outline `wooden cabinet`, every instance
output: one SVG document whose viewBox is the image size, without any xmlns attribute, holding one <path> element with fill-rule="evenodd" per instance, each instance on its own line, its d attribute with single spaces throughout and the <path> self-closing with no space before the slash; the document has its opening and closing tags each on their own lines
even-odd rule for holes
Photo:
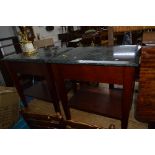
<svg viewBox="0 0 155 155">
<path fill-rule="evenodd" d="M 144 47 L 142 50 L 141 59 L 140 76 L 140 82 L 138 100 L 136 108 L 136 117 L 139 121 L 150 122 L 155 122 L 155 47 Z"/>
</svg>

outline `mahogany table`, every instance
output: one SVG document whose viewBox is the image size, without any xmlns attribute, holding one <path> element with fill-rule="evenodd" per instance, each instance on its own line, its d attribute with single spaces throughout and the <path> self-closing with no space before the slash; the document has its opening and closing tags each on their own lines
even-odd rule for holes
<svg viewBox="0 0 155 155">
<path fill-rule="evenodd" d="M 51 67 L 51 71 L 53 71 L 55 80 L 57 85 L 60 97 L 64 110 L 67 119 L 71 119 L 70 108 L 71 107 L 85 111 L 109 117 L 114 118 L 121 120 L 121 128 L 127 128 L 130 109 L 131 108 L 134 89 L 135 75 L 135 70 L 139 64 L 139 54 L 140 46 L 126 45 L 126 46 L 101 47 L 81 47 L 75 48 L 63 54 L 58 56 L 53 59 L 47 62 L 52 63 Z M 98 82 L 123 85 L 123 89 L 91 89 L 90 87 L 77 90 L 77 93 L 74 94 L 71 99 L 68 99 L 67 94 L 64 83 L 66 79 L 75 80 L 85 81 Z"/>
<path fill-rule="evenodd" d="M 135 70 L 139 64 L 139 54 L 140 46 L 132 45 L 121 45 L 123 46 L 103 47 L 83 47 L 60 49 L 50 49 L 52 50 L 43 49 L 43 51 L 40 51 L 35 55 L 31 57 L 26 57 L 22 54 L 16 54 L 5 58 L 4 61 L 15 83 L 15 85 L 20 96 L 25 104 L 26 105 L 25 97 L 26 93 L 23 89 L 19 82 L 18 73 L 35 75 L 43 76 L 46 82 L 47 89 L 44 87 L 45 81 L 41 88 L 43 89 L 40 89 L 35 85 L 31 90 L 27 91 L 27 95 L 39 97 L 46 100 L 53 101 L 54 98 L 54 104 L 55 110 L 59 112 L 60 110 L 58 102 L 58 95 L 60 99 L 65 113 L 67 121 L 71 119 L 70 108 L 71 107 L 105 116 L 121 120 L 121 128 L 127 128 L 129 114 L 132 102 L 133 93 L 134 89 L 135 75 Z M 119 84 L 123 86 L 123 89 L 102 89 L 98 88 L 94 89 L 80 87 L 70 100 L 67 97 L 67 92 L 65 86 L 65 80 L 75 80 L 97 82 L 107 83 L 114 84 Z M 45 89 L 49 91 L 45 94 Z M 43 90 L 39 92 L 39 90 Z"/>
</svg>

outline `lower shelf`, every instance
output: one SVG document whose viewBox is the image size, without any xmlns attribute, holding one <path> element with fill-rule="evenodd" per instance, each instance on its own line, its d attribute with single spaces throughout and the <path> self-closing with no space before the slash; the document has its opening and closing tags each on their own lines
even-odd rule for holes
<svg viewBox="0 0 155 155">
<path fill-rule="evenodd" d="M 74 94 L 69 101 L 69 103 L 70 107 L 84 111 L 97 114 L 100 115 L 106 116 L 112 118 L 120 119 L 121 121 L 121 110 L 122 94 L 122 90 L 118 89 L 99 88 L 83 88 L 79 90 L 78 90 L 76 94 Z"/>
<path fill-rule="evenodd" d="M 47 82 L 44 80 L 38 82 L 37 83 L 30 87 L 25 89 L 24 91 L 24 95 L 29 96 L 43 100 L 51 102 L 53 101 L 52 96 L 50 94 Z M 67 91 L 71 90 L 73 87 L 73 82 L 69 81 L 66 81 L 65 86 Z"/>
<path fill-rule="evenodd" d="M 39 82 L 38 82 L 31 87 L 28 88 L 24 90 L 24 95 L 29 96 L 40 99 L 47 101 L 52 102 L 53 100 L 49 92 L 46 81 L 41 81 Z"/>
</svg>

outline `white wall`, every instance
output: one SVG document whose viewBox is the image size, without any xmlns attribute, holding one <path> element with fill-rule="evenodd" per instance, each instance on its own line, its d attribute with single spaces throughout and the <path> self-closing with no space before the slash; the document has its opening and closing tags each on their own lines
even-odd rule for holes
<svg viewBox="0 0 155 155">
<path fill-rule="evenodd" d="M 39 35 L 40 39 L 51 38 L 53 38 L 54 44 L 56 46 L 60 46 L 60 40 L 58 40 L 58 34 L 61 33 L 62 33 L 61 27 L 59 26 L 54 26 L 54 30 L 50 31 L 46 31 L 46 26 L 33 26 L 34 33 L 37 38 L 37 35 Z"/>
<path fill-rule="evenodd" d="M 46 26 L 33 26 L 34 33 L 37 38 L 37 35 L 41 36 L 40 37 L 40 39 L 51 38 L 52 37 L 54 41 L 54 45 L 56 46 L 60 46 L 61 45 L 61 41 L 59 40 L 58 39 L 58 34 L 61 34 L 62 32 L 62 26 L 54 26 L 54 30 L 50 31 L 46 31 Z M 80 28 L 78 26 L 74 26 L 74 30 L 76 30 Z M 65 33 L 64 30 L 63 33 Z"/>
</svg>

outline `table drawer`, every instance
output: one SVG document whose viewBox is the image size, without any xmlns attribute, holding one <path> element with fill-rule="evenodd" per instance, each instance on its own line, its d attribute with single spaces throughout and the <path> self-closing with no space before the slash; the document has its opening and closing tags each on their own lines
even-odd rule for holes
<svg viewBox="0 0 155 155">
<path fill-rule="evenodd" d="M 123 84 L 123 76 L 124 68 L 122 67 L 116 67 L 104 66 L 100 66 L 82 65 L 57 65 L 58 69 L 61 70 L 61 75 L 62 73 L 63 78 L 77 80 L 91 81 L 107 83 Z"/>
</svg>

